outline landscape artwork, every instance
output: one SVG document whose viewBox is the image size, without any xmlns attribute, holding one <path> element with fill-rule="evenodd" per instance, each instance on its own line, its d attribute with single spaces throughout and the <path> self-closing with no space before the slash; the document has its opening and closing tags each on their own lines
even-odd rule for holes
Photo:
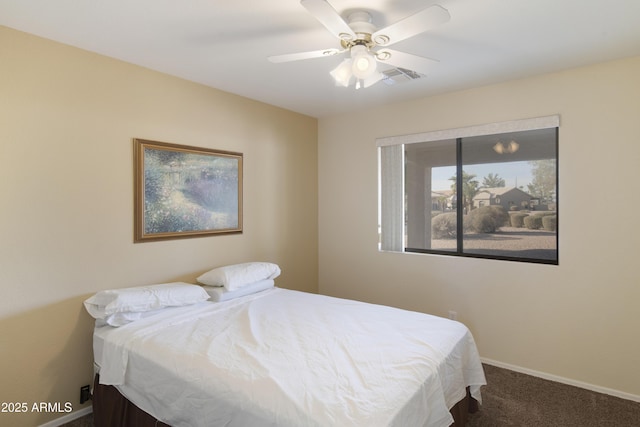
<svg viewBox="0 0 640 427">
<path fill-rule="evenodd" d="M 192 237 L 199 237 L 219 234 L 238 233 L 242 232 L 242 165 L 243 155 L 239 153 L 144 140 L 134 139 L 135 180 L 135 213 L 134 242 Z"/>
</svg>

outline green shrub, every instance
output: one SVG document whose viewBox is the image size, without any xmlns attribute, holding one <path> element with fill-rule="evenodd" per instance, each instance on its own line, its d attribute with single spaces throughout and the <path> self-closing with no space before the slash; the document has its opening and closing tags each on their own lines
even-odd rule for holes
<svg viewBox="0 0 640 427">
<path fill-rule="evenodd" d="M 547 215 L 542 218 L 542 224 L 544 229 L 548 231 L 553 231 L 554 233 L 557 229 L 557 215 Z"/>
<path fill-rule="evenodd" d="M 457 216 L 456 212 L 450 212 L 437 215 L 432 220 L 432 238 L 439 239 L 455 238 L 457 234 Z"/>
<path fill-rule="evenodd" d="M 469 229 L 478 233 L 492 233 L 496 231 L 501 227 L 509 223 L 509 215 L 502 206 L 495 205 L 491 206 L 486 206 L 475 209 L 470 212 L 468 216 L 469 218 Z"/>
<path fill-rule="evenodd" d="M 525 227 L 524 226 L 524 219 L 529 215 L 525 213 L 519 213 L 515 214 L 510 215 L 510 222 L 512 227 L 521 228 Z"/>
<path fill-rule="evenodd" d="M 510 222 L 510 218 L 508 213 L 504 207 L 497 205 L 493 205 L 495 206 L 490 206 L 491 211 L 495 221 L 498 228 L 504 226 L 508 225 Z"/>
<path fill-rule="evenodd" d="M 492 217 L 488 215 L 477 215 L 473 217 L 471 222 L 472 230 L 478 233 L 494 233 L 497 229 L 496 225 Z"/>
<path fill-rule="evenodd" d="M 542 228 L 542 216 L 534 215 L 530 215 L 524 218 L 524 224 L 527 229 L 531 229 L 536 230 Z"/>
</svg>

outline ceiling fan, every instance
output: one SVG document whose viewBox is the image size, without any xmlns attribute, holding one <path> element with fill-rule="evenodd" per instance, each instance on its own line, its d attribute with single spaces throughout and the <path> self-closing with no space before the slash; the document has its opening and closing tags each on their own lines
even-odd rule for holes
<svg viewBox="0 0 640 427">
<path fill-rule="evenodd" d="M 450 19 L 449 11 L 438 5 L 432 5 L 413 15 L 381 29 L 377 29 L 371 22 L 371 15 L 365 11 L 352 12 L 345 21 L 335 9 L 325 0 L 301 0 L 301 4 L 340 41 L 340 48 L 334 48 L 305 52 L 273 56 L 268 57 L 269 62 L 278 63 L 331 56 L 349 52 L 350 56 L 330 72 L 337 85 L 348 87 L 354 80 L 356 89 L 369 87 L 384 78 L 384 74 L 379 71 L 377 66 L 378 62 L 418 73 L 425 74 L 429 71 L 435 60 L 386 48 L 388 46 L 429 30 L 446 22 Z"/>
</svg>

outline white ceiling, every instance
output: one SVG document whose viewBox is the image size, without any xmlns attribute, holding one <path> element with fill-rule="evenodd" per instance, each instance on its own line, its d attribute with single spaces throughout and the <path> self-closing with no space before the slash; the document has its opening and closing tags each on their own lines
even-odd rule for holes
<svg viewBox="0 0 640 427">
<path fill-rule="evenodd" d="M 344 16 L 354 10 L 369 10 L 378 29 L 434 4 L 446 7 L 452 19 L 438 28 L 393 45 L 393 49 L 440 60 L 431 74 L 421 79 L 391 86 L 380 83 L 366 89 L 336 87 L 328 72 L 343 59 L 339 56 L 276 64 L 267 61 L 267 56 L 339 47 L 338 41 L 296 0 L 0 0 L 0 24 L 206 85 L 312 116 L 321 117 L 349 111 L 362 106 L 368 107 L 615 59 L 640 55 L 640 0 L 330 0 L 331 5 Z"/>
</svg>

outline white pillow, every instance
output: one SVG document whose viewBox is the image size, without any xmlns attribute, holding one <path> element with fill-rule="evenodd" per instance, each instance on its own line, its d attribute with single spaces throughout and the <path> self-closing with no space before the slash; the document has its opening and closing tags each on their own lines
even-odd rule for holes
<svg viewBox="0 0 640 427">
<path fill-rule="evenodd" d="M 197 278 L 198 282 L 205 285 L 224 287 L 230 291 L 238 289 L 249 284 L 268 279 L 274 279 L 280 275 L 281 271 L 277 264 L 266 262 L 249 262 L 245 263 L 237 264 L 216 268 L 205 273 Z"/>
<path fill-rule="evenodd" d="M 272 288 L 274 288 L 275 283 L 273 279 L 267 279 L 246 285 L 236 290 L 230 291 L 223 287 L 204 286 L 205 291 L 209 294 L 212 300 L 218 302 L 227 301 L 236 298 L 259 292 Z"/>
<path fill-rule="evenodd" d="M 145 286 L 101 291 L 88 299 L 84 303 L 86 310 L 96 319 L 104 319 L 116 313 L 139 312 L 145 312 L 166 307 L 190 305 L 210 299 L 208 295 L 201 286 L 179 282 Z"/>
<path fill-rule="evenodd" d="M 129 323 L 161 313 L 164 310 L 169 308 L 165 307 L 164 308 L 142 312 L 120 312 L 105 316 L 104 318 L 97 319 L 96 326 L 101 326 L 105 324 L 110 326 L 117 327 L 125 325 Z"/>
</svg>

